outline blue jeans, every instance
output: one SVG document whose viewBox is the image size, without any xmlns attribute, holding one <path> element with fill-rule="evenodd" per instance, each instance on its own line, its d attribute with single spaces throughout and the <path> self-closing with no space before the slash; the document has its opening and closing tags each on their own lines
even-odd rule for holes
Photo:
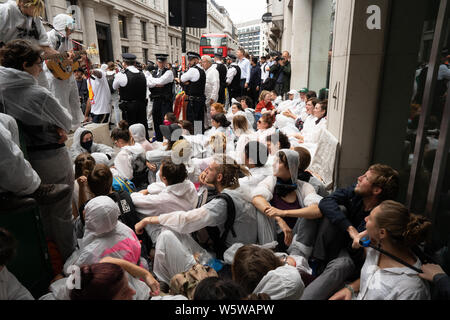
<svg viewBox="0 0 450 320">
<path fill-rule="evenodd" d="M 97 115 L 91 114 L 93 124 L 94 123 L 100 124 L 105 123 L 109 123 L 109 120 L 110 114 L 103 114 Z"/>
</svg>

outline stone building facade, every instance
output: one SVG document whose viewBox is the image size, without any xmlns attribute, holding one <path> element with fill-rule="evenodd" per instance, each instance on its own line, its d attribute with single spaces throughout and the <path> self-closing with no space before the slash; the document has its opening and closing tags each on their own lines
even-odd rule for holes
<svg viewBox="0 0 450 320">
<path fill-rule="evenodd" d="M 181 61 L 181 28 L 168 26 L 168 0 L 45 0 L 46 10 L 43 19 L 51 23 L 54 16 L 63 12 L 73 16 L 76 21 L 77 26 L 72 38 L 85 45 L 95 44 L 99 52 L 99 56 L 93 58 L 93 63 L 102 63 L 121 59 L 121 54 L 127 52 L 135 54 L 139 61 L 155 60 L 155 53 L 168 53 L 170 62 Z M 201 35 L 205 33 L 223 32 L 225 31 L 236 38 L 234 25 L 225 9 L 219 6 L 212 0 L 208 0 L 208 12 L 207 29 L 187 28 L 187 51 L 199 51 L 199 47 Z M 0 0 L 1 3 L 7 0 Z"/>
</svg>

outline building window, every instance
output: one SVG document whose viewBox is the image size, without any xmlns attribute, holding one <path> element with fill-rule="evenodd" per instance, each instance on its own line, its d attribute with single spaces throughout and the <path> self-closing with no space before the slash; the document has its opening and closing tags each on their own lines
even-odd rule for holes
<svg viewBox="0 0 450 320">
<path fill-rule="evenodd" d="M 123 46 L 122 47 L 122 53 L 128 53 L 129 51 L 129 47 Z"/>
<path fill-rule="evenodd" d="M 147 63 L 148 59 L 148 49 L 144 48 L 143 47 L 142 53 L 143 51 L 143 57 L 144 63 Z"/>
<path fill-rule="evenodd" d="M 141 21 L 141 35 L 142 41 L 147 41 L 147 23 L 145 21 Z"/>
<path fill-rule="evenodd" d="M 155 39 L 155 44 L 158 44 L 159 43 L 158 38 L 158 26 L 156 25 L 154 25 Z"/>
<path fill-rule="evenodd" d="M 122 38 L 128 38 L 127 33 L 126 17 L 125 16 L 119 15 L 118 18 L 119 22 L 120 36 Z"/>
</svg>

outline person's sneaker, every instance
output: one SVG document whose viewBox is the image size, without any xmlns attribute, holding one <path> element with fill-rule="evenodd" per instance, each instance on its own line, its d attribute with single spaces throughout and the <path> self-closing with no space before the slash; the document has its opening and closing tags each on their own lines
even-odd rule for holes
<svg viewBox="0 0 450 320">
<path fill-rule="evenodd" d="M 69 186 L 64 184 L 41 184 L 37 190 L 33 194 L 29 195 L 36 200 L 40 205 L 48 205 L 56 202 L 67 196 L 71 190 Z"/>
</svg>

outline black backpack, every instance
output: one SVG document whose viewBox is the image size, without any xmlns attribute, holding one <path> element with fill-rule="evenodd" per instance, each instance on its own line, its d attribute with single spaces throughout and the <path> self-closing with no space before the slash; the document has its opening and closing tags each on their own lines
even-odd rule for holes
<svg viewBox="0 0 450 320">
<path fill-rule="evenodd" d="M 116 90 L 113 89 L 113 85 L 115 77 L 115 74 L 111 74 L 113 75 L 108 75 L 106 76 L 108 84 L 111 94 L 114 94 Z"/>
<path fill-rule="evenodd" d="M 237 237 L 233 227 L 235 220 L 236 215 L 236 211 L 234 203 L 230 195 L 225 193 L 221 193 L 211 198 L 208 202 L 215 199 L 224 199 L 227 203 L 227 219 L 224 226 L 225 227 L 224 231 L 221 236 L 219 227 L 206 227 L 205 230 L 207 231 L 209 238 L 207 243 L 201 243 L 201 246 L 207 250 L 214 251 L 218 259 L 223 260 L 223 253 L 227 250 L 226 241 L 227 237 L 230 231 L 232 233 L 233 237 Z M 193 235 L 194 239 L 199 240 L 195 232 Z"/>
<path fill-rule="evenodd" d="M 119 216 L 119 220 L 130 228 L 135 232 L 135 225 L 141 221 L 138 215 L 135 207 L 129 194 L 124 191 L 120 191 L 108 195 L 113 201 L 117 203 L 120 210 L 121 215 Z M 149 252 L 153 245 L 152 241 L 149 235 L 144 230 L 143 234 L 137 236 L 140 241 L 141 245 L 141 256 L 149 262 Z"/>
</svg>

